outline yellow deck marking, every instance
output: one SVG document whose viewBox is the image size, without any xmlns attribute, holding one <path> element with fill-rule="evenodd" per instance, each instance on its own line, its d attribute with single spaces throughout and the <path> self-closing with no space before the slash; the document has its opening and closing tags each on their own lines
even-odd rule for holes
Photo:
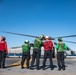
<svg viewBox="0 0 76 75">
<path fill-rule="evenodd" d="M 10 65 L 10 66 L 14 66 L 21 67 L 21 60 L 19 60 L 19 61 Z M 24 67 L 26 67 L 26 62 L 25 60 Z M 33 59 L 30 59 L 30 63 L 31 61 Z"/>
<path fill-rule="evenodd" d="M 11 66 L 19 66 L 21 61 L 19 61 L 17 62 L 10 65 Z"/>
</svg>

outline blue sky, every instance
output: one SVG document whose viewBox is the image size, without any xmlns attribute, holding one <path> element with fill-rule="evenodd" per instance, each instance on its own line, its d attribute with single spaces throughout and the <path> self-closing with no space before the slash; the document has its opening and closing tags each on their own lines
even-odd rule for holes
<svg viewBox="0 0 76 75">
<path fill-rule="evenodd" d="M 34 35 L 40 36 L 42 34 L 50 36 L 55 37 L 61 36 L 68 35 L 76 34 L 76 0 L 0 0 L 0 31 L 7 31 L 20 33 Z M 6 40 L 8 44 L 8 47 L 19 46 L 23 44 L 24 40 L 28 39 L 31 42 L 33 42 L 34 38 L 27 37 L 15 35 L 8 34 L 0 32 L 0 36 L 2 35 L 6 37 L 7 40 Z M 76 44 L 65 43 L 69 46 L 69 47 L 75 50 L 76 50 Z M 63 40 L 76 41 L 76 37 L 72 38 L 67 38 Z"/>
</svg>

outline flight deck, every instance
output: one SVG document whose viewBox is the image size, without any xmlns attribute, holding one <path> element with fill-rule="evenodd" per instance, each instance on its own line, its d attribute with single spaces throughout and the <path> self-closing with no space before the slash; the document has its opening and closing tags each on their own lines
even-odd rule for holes
<svg viewBox="0 0 76 75">
<path fill-rule="evenodd" d="M 53 65 L 54 65 L 54 70 L 50 70 L 50 68 L 49 68 L 49 59 L 48 58 L 46 63 L 46 70 L 42 70 L 42 62 L 43 62 L 43 59 L 40 59 L 40 70 L 36 70 L 36 67 L 34 66 L 34 69 L 33 70 L 30 70 L 30 69 L 26 69 L 26 64 L 24 64 L 24 66 L 25 68 L 24 69 L 21 69 L 21 58 L 17 57 L 6 58 L 6 66 L 7 68 L 4 69 L 2 68 L 0 69 L 0 75 L 17 75 L 18 74 L 18 75 L 76 75 L 76 58 L 73 59 L 73 58 L 67 58 L 65 59 L 65 66 L 66 66 L 66 70 L 61 70 L 61 71 L 58 71 L 58 68 L 57 68 L 57 59 L 56 58 L 53 58 Z M 30 59 L 30 62 L 31 62 L 31 59 Z M 35 64 L 34 65 L 35 65 Z"/>
</svg>

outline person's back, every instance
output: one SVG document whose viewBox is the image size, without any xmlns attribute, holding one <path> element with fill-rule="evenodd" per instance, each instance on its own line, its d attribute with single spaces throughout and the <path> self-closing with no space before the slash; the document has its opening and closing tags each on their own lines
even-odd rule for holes
<svg viewBox="0 0 76 75">
<path fill-rule="evenodd" d="M 26 43 L 25 42 L 22 46 L 22 51 L 24 52 L 28 52 L 30 49 L 30 45 Z"/>
<path fill-rule="evenodd" d="M 65 52 L 63 51 L 67 49 L 67 48 L 64 42 L 58 42 L 57 47 L 56 45 L 57 51 L 58 52 Z"/>
<path fill-rule="evenodd" d="M 36 38 L 34 41 L 34 49 L 40 49 L 42 45 L 42 40 L 40 38 Z"/>
<path fill-rule="evenodd" d="M 44 50 L 52 50 L 53 44 L 51 40 L 47 40 L 49 41 L 45 41 L 43 44 L 44 48 Z"/>
<path fill-rule="evenodd" d="M 1 41 L 0 42 L 0 51 L 1 51 L 5 50 L 7 53 L 7 43 L 3 40 Z"/>
</svg>

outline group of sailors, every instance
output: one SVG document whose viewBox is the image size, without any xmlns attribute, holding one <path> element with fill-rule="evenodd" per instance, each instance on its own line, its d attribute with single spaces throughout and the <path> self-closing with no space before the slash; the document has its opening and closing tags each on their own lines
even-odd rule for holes
<svg viewBox="0 0 76 75">
<path fill-rule="evenodd" d="M 34 42 L 34 47 L 32 55 L 32 59 L 31 64 L 29 67 L 30 53 L 30 45 L 28 40 L 25 40 L 23 45 L 22 46 L 22 56 L 21 67 L 23 70 L 24 66 L 24 62 L 26 58 L 26 60 L 27 70 L 28 68 L 30 69 L 34 69 L 33 66 L 34 68 L 34 63 L 36 58 L 36 69 L 38 70 L 41 68 L 39 67 L 41 52 L 41 48 L 43 45 L 44 49 L 44 56 L 42 65 L 42 69 L 45 70 L 46 65 L 46 61 L 48 57 L 49 59 L 50 65 L 49 66 L 52 71 L 54 69 L 52 57 L 52 54 L 53 42 L 51 41 L 49 36 L 42 36 L 44 35 L 40 36 L 40 37 L 35 39 Z M 57 56 L 58 70 L 62 70 L 61 69 L 65 70 L 64 54 L 64 50 L 68 49 L 67 48 L 67 47 L 64 42 L 63 43 L 61 36 L 59 39 L 58 37 L 58 42 L 56 46 L 57 52 Z M 43 41 L 44 39 L 44 43 Z"/>
<path fill-rule="evenodd" d="M 30 69 L 32 69 L 33 71 L 34 67 L 33 69 L 35 60 L 36 58 L 36 69 L 39 70 L 40 68 L 39 64 L 40 64 L 41 49 L 42 45 L 44 48 L 44 56 L 42 65 L 42 69 L 45 70 L 46 65 L 46 61 L 48 57 L 49 59 L 50 65 L 49 66 L 52 71 L 54 69 L 52 57 L 52 53 L 53 43 L 49 36 L 46 36 L 42 35 L 38 38 L 35 38 L 34 43 L 34 47 L 32 55 L 32 57 L 31 57 L 30 53 L 30 49 L 31 47 L 29 41 L 30 40 L 25 40 L 23 45 L 22 46 L 22 56 L 21 65 L 21 69 L 24 69 L 24 63 L 26 59 L 26 65 L 27 67 L 25 68 Z M 56 46 L 57 52 L 57 60 L 58 68 L 59 72 L 61 69 L 65 70 L 64 54 L 64 50 L 68 49 L 67 48 L 67 47 L 64 42 L 63 43 L 61 36 L 59 39 L 58 37 L 58 42 Z M 6 68 L 5 65 L 5 60 L 6 56 L 8 53 L 7 44 L 5 40 L 7 39 L 3 36 L 1 36 L 0 39 L 0 68 Z M 30 58 L 32 58 L 31 65 L 29 67 Z"/>
</svg>

